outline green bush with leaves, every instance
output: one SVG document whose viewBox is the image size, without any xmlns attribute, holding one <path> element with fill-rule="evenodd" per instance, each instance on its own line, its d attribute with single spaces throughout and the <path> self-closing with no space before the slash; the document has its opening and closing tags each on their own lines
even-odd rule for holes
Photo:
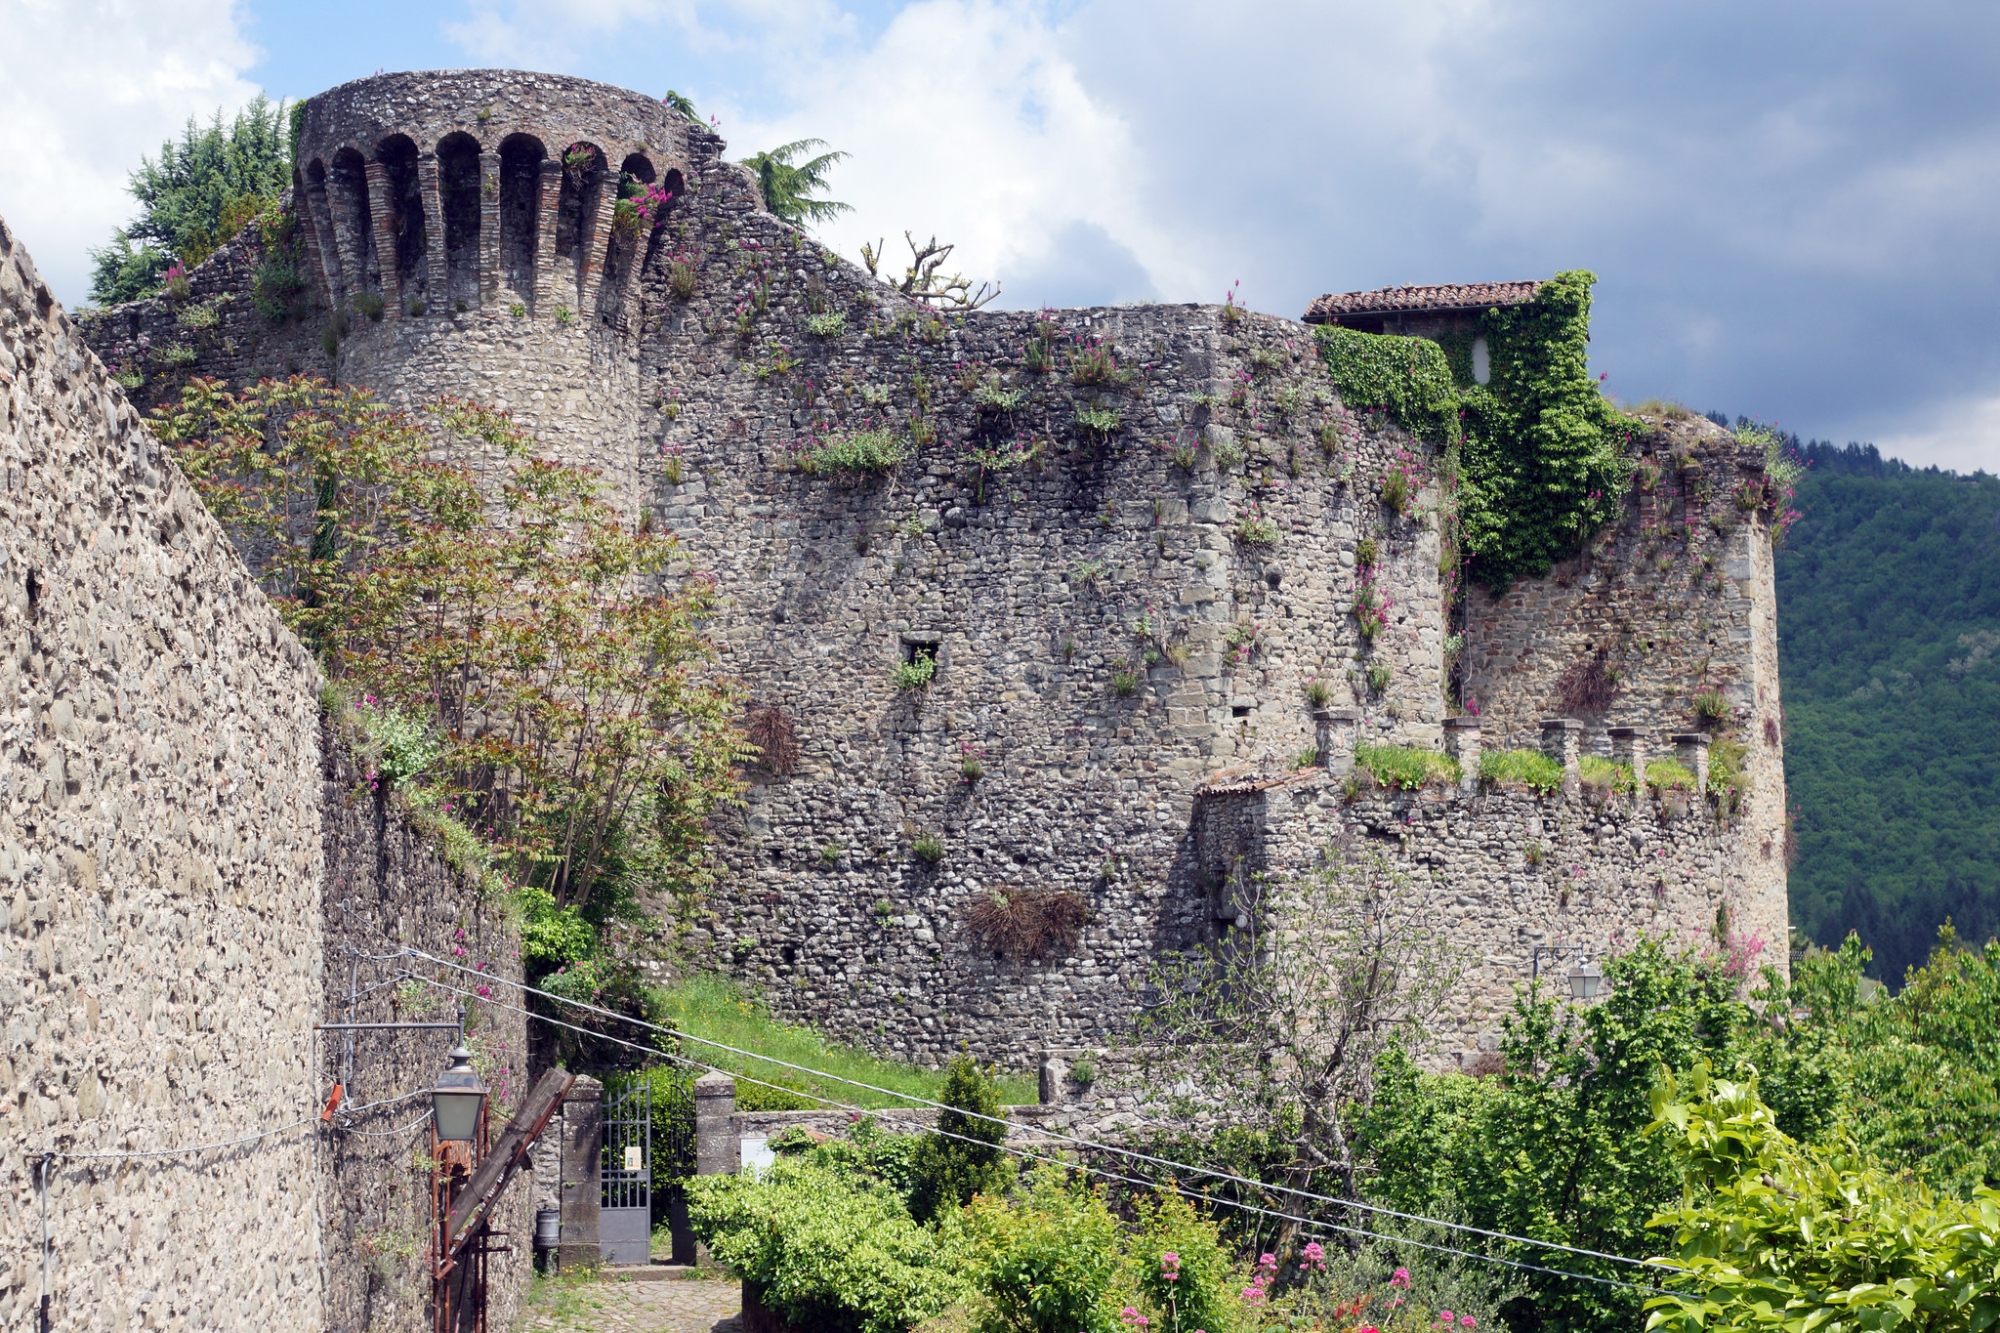
<svg viewBox="0 0 2000 1333">
<path fill-rule="evenodd" d="M 1774 1113 L 1758 1099 L 1754 1082 L 1716 1079 L 1703 1061 L 1684 1083 L 1665 1073 L 1651 1095 L 1655 1118 L 1645 1132 L 1669 1146 L 1684 1175 L 1680 1206 L 1663 1209 L 1652 1224 L 1673 1229 L 1674 1250 L 1665 1260 L 1681 1271 L 1668 1294 L 1649 1300 L 1647 1328 L 1692 1333 L 1714 1330 L 1812 1330 L 1827 1333 L 1980 1333 L 2000 1324 L 2000 1191 L 1977 1186 L 1968 1198 L 1943 1197 L 1889 1163 L 1856 1156 L 1848 1145 L 1804 1148 L 1778 1129 Z"/>
<path fill-rule="evenodd" d="M 1459 401 L 1445 355 L 1435 342 L 1425 339 L 1366 333 L 1336 326 L 1320 326 L 1315 335 L 1320 355 L 1346 406 L 1357 410 L 1380 409 L 1416 436 L 1439 444 L 1454 443 L 1459 437 Z"/>
<path fill-rule="evenodd" d="M 715 1257 L 792 1327 L 831 1333 L 904 1333 L 941 1312 L 965 1294 L 963 1250 L 955 1221 L 935 1230 L 914 1222 L 897 1188 L 824 1163 L 785 1156 L 761 1173 L 698 1176 L 687 1183 L 690 1222 L 695 1233 Z"/>
<path fill-rule="evenodd" d="M 1027 1176 L 1024 1197 L 1016 1203 L 982 1197 L 966 1215 L 969 1275 L 976 1295 L 973 1318 L 974 1333 L 1123 1333 L 1119 1312 L 1130 1303 L 1120 1223 L 1106 1205 L 1101 1191 L 1090 1189 L 1058 1164 L 1040 1166 Z"/>
<path fill-rule="evenodd" d="M 977 1195 L 1003 1192 L 1014 1177 L 1014 1160 L 999 1147 L 1007 1134 L 999 1084 L 967 1054 L 953 1058 L 937 1099 L 947 1108 L 939 1112 L 935 1132 L 920 1137 L 912 1159 L 913 1180 L 910 1192 L 910 1212 L 923 1222 L 967 1205 Z"/>
<path fill-rule="evenodd" d="M 1164 1191 L 1133 1201 L 1134 1227 L 1126 1246 L 1136 1287 L 1158 1333 L 1230 1333 L 1243 1319 L 1240 1266 L 1232 1261 L 1215 1222 L 1197 1211 L 1183 1195 Z"/>
</svg>

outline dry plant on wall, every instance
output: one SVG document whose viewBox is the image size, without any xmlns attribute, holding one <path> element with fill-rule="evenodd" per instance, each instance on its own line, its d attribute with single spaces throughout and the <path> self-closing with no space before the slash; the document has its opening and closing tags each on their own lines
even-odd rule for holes
<svg viewBox="0 0 2000 1333">
<path fill-rule="evenodd" d="M 1343 841 L 1329 844 L 1322 868 L 1299 878 L 1246 878 L 1237 890 L 1248 895 L 1239 924 L 1216 943 L 1171 958 L 1156 968 L 1149 982 L 1162 1001 L 1142 1016 L 1139 1033 L 1157 1087 L 1232 1088 L 1244 1127 L 1266 1131 L 1293 1151 L 1286 1186 L 1353 1193 L 1358 1165 L 1352 1139 L 1357 1117 L 1368 1105 L 1377 1058 L 1395 1041 L 1415 1048 L 1462 971 L 1466 955 L 1446 934 L 1447 923 L 1426 914 L 1427 895 L 1383 852 Z"/>
<path fill-rule="evenodd" d="M 788 714 L 777 705 L 763 704 L 750 709 L 746 718 L 745 734 L 747 742 L 759 752 L 761 765 L 776 776 L 790 776 L 795 772 L 799 751 L 796 729 Z"/>
<path fill-rule="evenodd" d="M 1566 716 L 1581 713 L 1602 714 L 1615 698 L 1621 681 L 1618 671 L 1610 665 L 1607 650 L 1597 649 L 1588 656 L 1572 662 L 1557 680 L 1557 691 L 1561 713 Z"/>
<path fill-rule="evenodd" d="M 1033 890 L 1016 887 L 1006 887 L 974 895 L 964 911 L 969 932 L 984 948 L 1014 961 L 1036 961 L 1071 950 L 1077 942 L 1088 912 L 1080 895 L 1066 890 Z"/>
<path fill-rule="evenodd" d="M 938 308 L 966 312 L 980 309 L 1002 294 L 999 285 L 982 282 L 974 289 L 972 281 L 957 272 L 946 277 L 938 271 L 955 248 L 955 244 L 940 244 L 934 236 L 921 246 L 907 230 L 905 236 L 912 253 L 912 260 L 901 280 L 882 279 L 907 298 L 929 303 Z M 860 254 L 871 276 L 880 277 L 878 267 L 884 256 L 885 243 L 879 240 L 872 245 L 863 243 Z"/>
</svg>

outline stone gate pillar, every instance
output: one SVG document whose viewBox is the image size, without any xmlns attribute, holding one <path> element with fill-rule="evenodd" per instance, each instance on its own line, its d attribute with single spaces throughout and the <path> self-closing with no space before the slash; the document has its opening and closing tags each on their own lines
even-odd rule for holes
<svg viewBox="0 0 2000 1333">
<path fill-rule="evenodd" d="M 562 1269 L 601 1263 L 600 1225 L 601 1219 L 602 1083 L 585 1075 L 577 1077 L 563 1102 L 560 1197 L 561 1231 L 558 1253 Z"/>
</svg>

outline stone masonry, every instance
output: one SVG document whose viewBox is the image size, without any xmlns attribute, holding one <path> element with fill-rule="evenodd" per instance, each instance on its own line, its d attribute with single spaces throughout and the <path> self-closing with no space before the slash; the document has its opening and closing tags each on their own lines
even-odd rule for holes
<svg viewBox="0 0 2000 1333">
<path fill-rule="evenodd" d="M 430 1327 L 422 1252 L 429 1217 L 428 1178 L 412 1169 L 424 1092 L 442 1068 L 447 1034 L 376 1034 L 353 1052 L 314 1024 L 341 1016 L 359 965 L 370 987 L 353 1018 L 382 1020 L 429 991 L 355 958 L 409 944 L 449 958 L 457 948 L 502 976 L 519 977 L 518 945 L 495 909 L 436 856 L 322 724 L 319 674 L 199 500 L 0 222 L 0 734 L 0 1326 L 32 1328 L 43 1281 L 38 1246 L 46 1202 L 48 1291 L 52 1328 L 415 1330 Z M 526 1091 L 522 1021 L 495 1010 L 471 1032 L 502 1118 Z M 525 1292 L 526 1247 L 491 1272 L 494 1316 L 504 1327 Z M 500 1225 L 525 1238 L 529 1185 L 502 1202 Z M 332 1120 L 320 1114 L 335 1081 L 350 1095 Z M 42 1154 L 53 1152 L 45 1196 L 36 1188 Z"/>
<path fill-rule="evenodd" d="M 1323 684 L 1342 739 L 1442 746 L 1449 716 L 1476 700 L 1491 748 L 1526 744 L 1600 650 L 1621 675 L 1611 703 L 1574 733 L 1583 752 L 1606 753 L 1628 725 L 1658 754 L 1693 723 L 1688 700 L 1709 685 L 1728 691 L 1753 739 L 1748 812 L 1642 839 L 1649 851 L 1671 842 L 1689 894 L 1633 917 L 1534 920 L 1514 871 L 1527 797 L 1450 795 L 1452 893 L 1498 959 L 1535 932 L 1660 929 L 1691 937 L 1713 925 L 1717 882 L 1783 963 L 1784 920 L 1781 749 L 1761 725 L 1778 709 L 1768 530 L 1730 499 L 1757 469 L 1718 434 L 1664 422 L 1633 445 L 1661 474 L 1581 559 L 1497 598 L 1476 588 L 1455 608 L 1440 568 L 1438 450 L 1338 395 L 1304 323 L 1212 305 L 947 315 L 908 299 L 764 210 L 754 182 L 707 129 L 628 91 L 550 75 L 477 71 L 382 76 L 337 87 L 308 104 L 295 200 L 317 313 L 143 367 L 150 398 L 209 368 L 232 379 L 313 368 L 405 405 L 450 393 L 506 408 L 562 458 L 595 466 L 635 522 L 668 527 L 725 601 L 713 628 L 728 670 L 798 743 L 794 765 L 755 768 L 748 802 L 721 831 L 729 878 L 684 943 L 761 990 L 775 1007 L 886 1051 L 936 1059 L 969 1040 L 982 1054 L 1025 1067 L 1043 1047 L 1087 1046 L 1122 1029 L 1153 956 L 1221 930 L 1198 845 L 1204 805 L 1233 784 L 1271 782 L 1311 759 L 1322 732 L 1305 690 Z M 1032 963 L 995 958 L 967 926 L 968 904 L 1010 888 L 1074 893 L 1089 912 L 1075 949 Z M 882 473 L 819 470 L 817 449 L 881 430 L 911 454 Z M 1476 1050 L 1514 964 L 1490 963 L 1453 1021 Z M 172 302 L 101 320 L 107 350 L 171 335 Z M 673 189 L 665 212 L 637 225 L 614 207 L 619 174 Z M 1654 881 L 1629 857 L 1588 870 L 1643 898 Z M 1381 635 L 1366 640 L 1353 611 L 1365 578 L 1386 608 Z M 1539 818 L 1573 842 L 1588 821 L 1549 800 Z M 927 690 L 898 689 L 894 673 L 922 656 L 937 664 Z M 216 303 L 241 279 L 195 273 L 193 301 Z M 1391 468 L 1415 483 L 1400 512 L 1381 498 Z M 1273 847 L 1274 870 L 1310 864 Z"/>
</svg>

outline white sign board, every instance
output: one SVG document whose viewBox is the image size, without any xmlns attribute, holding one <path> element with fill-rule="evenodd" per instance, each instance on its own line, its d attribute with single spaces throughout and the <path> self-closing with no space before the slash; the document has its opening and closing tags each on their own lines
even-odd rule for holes
<svg viewBox="0 0 2000 1333">
<path fill-rule="evenodd" d="M 631 1172 L 637 1172 L 643 1170 L 643 1160 L 642 1149 L 638 1146 L 626 1146 L 624 1150 L 624 1170 Z"/>
</svg>

